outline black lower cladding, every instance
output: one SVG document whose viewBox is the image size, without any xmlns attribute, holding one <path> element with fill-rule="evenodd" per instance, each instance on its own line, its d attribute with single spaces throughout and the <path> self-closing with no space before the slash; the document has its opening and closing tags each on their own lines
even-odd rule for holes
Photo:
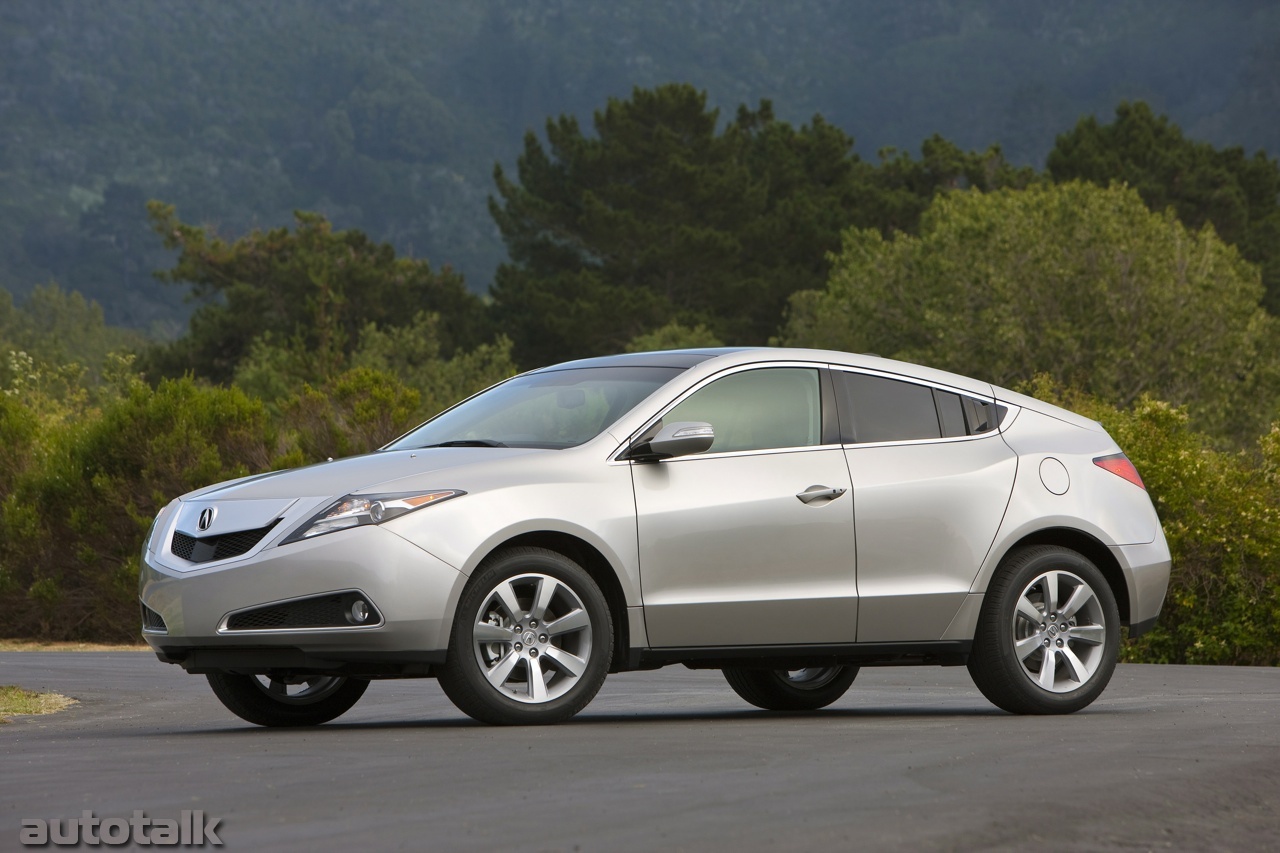
<svg viewBox="0 0 1280 853">
<path fill-rule="evenodd" d="M 231 558 L 246 553 L 259 543 L 278 523 L 278 518 L 265 527 L 200 538 L 178 531 L 174 532 L 171 544 L 171 550 L 175 556 L 193 563 L 202 563 Z"/>
<path fill-rule="evenodd" d="M 282 602 L 236 613 L 228 618 L 226 627 L 229 631 L 282 630 L 312 628 L 343 628 L 378 625 L 382 620 L 382 616 L 362 592 L 347 591 Z"/>
<path fill-rule="evenodd" d="M 677 663 L 692 669 L 733 667 L 742 668 L 790 669 L 844 665 L 869 666 L 915 664 L 960 666 L 966 663 L 972 648 L 972 640 L 947 640 L 943 641 L 832 644 L 826 645 L 788 645 L 721 647 L 661 648 L 633 650 L 629 668 L 640 669 Z"/>
<path fill-rule="evenodd" d="M 158 646 L 156 655 L 161 661 L 180 665 L 187 673 L 234 672 L 243 674 L 322 675 L 374 678 L 405 678 L 428 677 L 434 674 L 433 667 L 443 664 L 447 656 L 447 651 L 330 651 L 314 653 L 291 647 L 223 648 Z"/>
</svg>

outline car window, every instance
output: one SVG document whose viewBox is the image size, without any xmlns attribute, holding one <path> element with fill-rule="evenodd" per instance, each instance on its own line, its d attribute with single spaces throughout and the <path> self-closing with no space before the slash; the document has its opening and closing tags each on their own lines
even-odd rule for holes
<svg viewBox="0 0 1280 853">
<path fill-rule="evenodd" d="M 969 435 L 965 415 L 964 404 L 959 394 L 934 389 L 933 392 L 943 436 L 948 438 Z"/>
<path fill-rule="evenodd" d="M 970 435 L 986 432 L 996 428 L 1005 411 L 1005 407 L 997 407 L 992 401 L 985 401 L 970 397 L 963 397 L 962 401 Z"/>
<path fill-rule="evenodd" d="M 711 423 L 715 431 L 715 441 L 707 452 L 711 453 L 811 446 L 821 444 L 821 399 L 818 370 L 807 368 L 763 368 L 736 373 L 710 383 L 669 411 L 663 418 L 663 422 L 694 421 Z"/>
<path fill-rule="evenodd" d="M 937 438 L 942 436 L 932 391 L 929 387 L 882 377 L 855 373 L 840 373 L 843 396 L 852 424 L 854 440 L 859 443 Z"/>
<path fill-rule="evenodd" d="M 1007 409 L 990 401 L 900 380 L 839 370 L 836 374 L 839 405 L 852 439 L 856 443 L 917 440 L 981 434 L 997 428 Z"/>
<path fill-rule="evenodd" d="M 683 372 L 684 368 L 660 367 L 596 367 L 546 371 L 515 377 L 445 412 L 385 448 L 389 450 L 411 449 L 450 444 L 476 443 L 491 446 L 561 448 L 576 446 L 594 438 L 659 388 Z"/>
</svg>

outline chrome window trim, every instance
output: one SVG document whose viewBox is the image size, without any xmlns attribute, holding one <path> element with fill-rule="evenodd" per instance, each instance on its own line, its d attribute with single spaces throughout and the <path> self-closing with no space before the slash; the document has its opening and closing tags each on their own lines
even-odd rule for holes
<svg viewBox="0 0 1280 853">
<path fill-rule="evenodd" d="M 662 464 L 697 460 L 797 453 L 841 449 L 842 445 L 838 444 L 825 444 L 778 448 L 769 448 L 741 451 L 726 451 L 713 454 L 707 453 L 689 455 L 660 460 Z"/>
</svg>

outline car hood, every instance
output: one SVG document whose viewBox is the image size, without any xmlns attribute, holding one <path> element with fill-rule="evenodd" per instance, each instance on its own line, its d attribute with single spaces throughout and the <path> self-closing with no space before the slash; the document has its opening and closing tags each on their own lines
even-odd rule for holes
<svg viewBox="0 0 1280 853">
<path fill-rule="evenodd" d="M 331 461 L 301 468 L 273 472 L 221 483 L 184 495 L 182 501 L 273 500 L 334 496 L 372 491 L 381 486 L 391 486 L 390 491 L 409 490 L 420 487 L 433 488 L 468 488 L 464 481 L 471 472 L 458 469 L 492 468 L 525 456 L 556 452 L 543 449 L 522 448 L 461 447 L 374 452 L 370 454 Z"/>
</svg>

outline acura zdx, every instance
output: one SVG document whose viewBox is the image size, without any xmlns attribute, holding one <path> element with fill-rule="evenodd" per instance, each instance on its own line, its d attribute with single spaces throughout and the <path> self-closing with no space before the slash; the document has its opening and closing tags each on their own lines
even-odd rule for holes
<svg viewBox="0 0 1280 853">
<path fill-rule="evenodd" d="M 140 584 L 142 634 L 161 660 L 205 676 L 225 707 L 247 721 L 266 726 L 315 725 L 337 718 L 357 702 L 372 679 L 434 677 L 461 712 L 493 724 L 553 723 L 568 719 L 590 703 L 608 674 L 677 664 L 721 670 L 730 688 L 760 709 L 816 710 L 841 698 L 864 665 L 967 665 L 977 688 L 998 707 L 1021 714 L 1071 713 L 1095 701 L 1113 674 L 1123 625 L 1135 637 L 1157 620 L 1170 576 L 1170 555 L 1156 513 L 1136 469 L 1098 422 L 976 379 L 877 357 L 814 350 L 726 348 L 617 355 L 556 365 L 515 376 L 457 404 L 374 453 L 212 485 L 180 497 L 160 511 L 144 546 Z"/>
</svg>

